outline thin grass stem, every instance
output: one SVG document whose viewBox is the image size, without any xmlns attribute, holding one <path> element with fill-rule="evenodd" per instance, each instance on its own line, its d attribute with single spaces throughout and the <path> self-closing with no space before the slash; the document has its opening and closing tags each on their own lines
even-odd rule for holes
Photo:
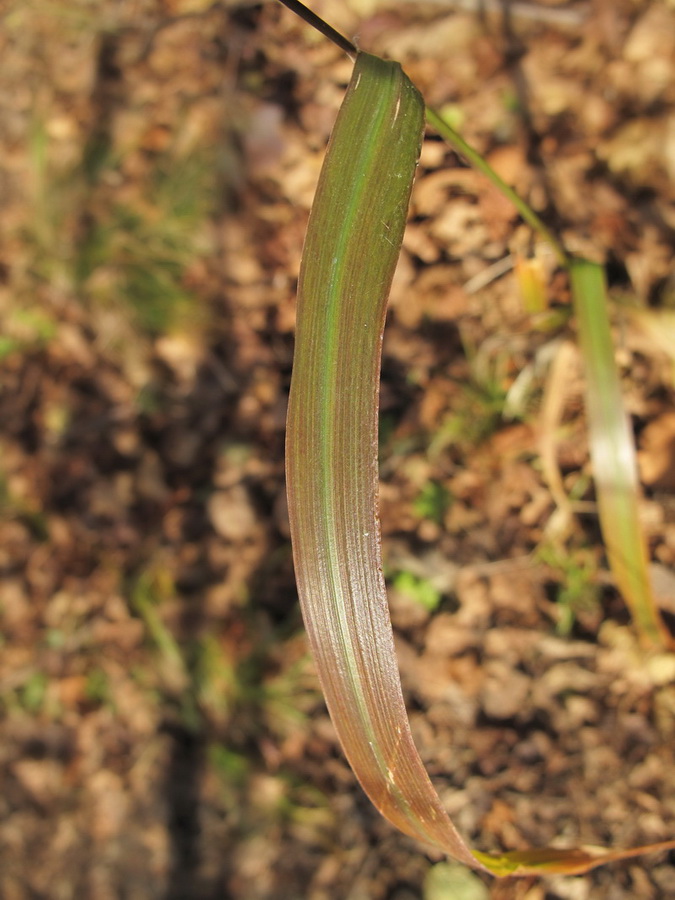
<svg viewBox="0 0 675 900">
<path fill-rule="evenodd" d="M 352 60 L 355 60 L 358 53 L 358 50 L 354 44 L 315 13 L 298 0 L 279 0 L 289 9 L 347 53 Z"/>
<path fill-rule="evenodd" d="M 428 106 L 426 112 L 427 121 L 462 155 L 466 158 L 473 167 L 482 173 L 512 202 L 523 219 L 545 239 L 551 246 L 561 266 L 568 268 L 570 263 L 569 258 L 562 246 L 555 236 L 533 209 L 496 172 L 483 157 L 480 153 L 468 144 L 462 136 L 443 119 L 441 115 Z"/>
</svg>

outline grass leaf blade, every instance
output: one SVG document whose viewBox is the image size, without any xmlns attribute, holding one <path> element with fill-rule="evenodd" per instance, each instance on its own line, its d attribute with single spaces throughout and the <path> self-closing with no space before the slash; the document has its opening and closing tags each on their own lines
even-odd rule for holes
<svg viewBox="0 0 675 900">
<path fill-rule="evenodd" d="M 407 834 L 436 845 L 469 865 L 480 867 L 446 815 L 414 745 L 404 705 L 381 566 L 379 523 L 377 516 L 377 416 L 382 333 L 389 288 L 399 254 L 424 123 L 424 106 L 420 95 L 398 65 L 361 53 L 332 135 L 309 222 L 299 283 L 296 346 L 287 429 L 287 469 L 289 509 L 297 581 L 308 635 L 331 716 L 348 759 L 367 794 L 385 816 Z"/>
<path fill-rule="evenodd" d="M 662 647 L 669 641 L 654 600 L 648 574 L 646 546 L 638 516 L 638 482 L 634 443 L 622 399 L 607 309 L 605 275 L 601 266 L 584 260 L 574 260 L 569 267 L 581 348 L 586 372 L 586 395 L 591 452 L 601 527 L 610 565 L 618 587 L 630 609 L 636 627 L 643 642 L 648 646 Z"/>
</svg>

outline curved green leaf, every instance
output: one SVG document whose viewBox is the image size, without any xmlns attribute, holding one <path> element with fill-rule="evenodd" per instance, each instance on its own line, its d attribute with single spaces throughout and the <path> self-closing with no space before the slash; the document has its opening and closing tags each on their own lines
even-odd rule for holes
<svg viewBox="0 0 675 900">
<path fill-rule="evenodd" d="M 377 418 L 381 346 L 387 297 L 400 250 L 424 123 L 424 101 L 398 65 L 363 53 L 358 56 L 353 76 L 333 131 L 308 226 L 298 290 L 296 345 L 287 427 L 287 472 L 289 511 L 297 581 L 306 627 L 328 707 L 346 755 L 367 794 L 384 815 L 405 833 L 440 846 L 469 865 L 478 865 L 445 813 L 413 743 L 402 694 L 380 560 L 380 532 L 377 514 Z"/>
</svg>

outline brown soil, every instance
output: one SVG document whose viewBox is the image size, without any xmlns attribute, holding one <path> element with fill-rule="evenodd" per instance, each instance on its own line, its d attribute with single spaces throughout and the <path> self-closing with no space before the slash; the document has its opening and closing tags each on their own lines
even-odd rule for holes
<svg viewBox="0 0 675 900">
<path fill-rule="evenodd" d="M 365 800 L 336 744 L 304 642 L 294 584 L 284 500 L 284 417 L 293 351 L 294 296 L 304 231 L 324 148 L 350 73 L 349 60 L 277 4 L 199 0 L 12 0 L 0 8 L 0 629 L 0 798 L 0 897 L 280 900 L 432 900 L 422 885 L 438 857 L 393 830 Z M 671 654 L 643 655 L 607 569 L 596 516 L 583 413 L 581 366 L 574 351 L 565 381 L 551 383 L 551 362 L 574 335 L 566 278 L 500 195 L 430 132 L 423 151 L 385 339 L 382 397 L 381 502 L 385 562 L 402 677 L 418 747 L 452 815 L 473 847 L 495 851 L 548 844 L 629 846 L 666 840 L 675 835 L 675 665 Z M 657 596 L 671 628 L 675 609 L 675 436 L 673 360 L 675 193 L 675 7 L 665 0 L 525 1 L 504 18 L 499 3 L 318 1 L 313 6 L 368 50 L 399 59 L 423 92 L 537 209 L 572 250 L 607 263 L 626 400 L 640 448 L 644 517 Z M 472 896 L 519 900 L 675 899 L 672 855 L 615 864 L 582 877 L 475 884 Z M 574 498 L 574 518 L 563 524 L 541 466 L 542 396 L 547 389 L 562 398 L 554 442 L 565 491 Z M 524 265 L 543 276 L 545 301 L 537 310 L 523 300 Z"/>
</svg>

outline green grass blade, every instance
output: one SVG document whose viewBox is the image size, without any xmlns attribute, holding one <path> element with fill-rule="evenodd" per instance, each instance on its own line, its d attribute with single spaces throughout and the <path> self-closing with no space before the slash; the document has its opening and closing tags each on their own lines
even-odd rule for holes
<svg viewBox="0 0 675 900">
<path fill-rule="evenodd" d="M 514 189 L 503 180 L 482 155 L 476 150 L 437 112 L 431 108 L 426 108 L 426 114 L 427 120 L 438 132 L 448 142 L 477 170 L 487 177 L 492 183 L 514 206 L 523 219 L 548 242 L 555 254 L 561 266 L 567 266 L 570 261 L 560 242 L 533 209 Z"/>
<path fill-rule="evenodd" d="M 601 528 L 610 566 L 618 587 L 630 609 L 636 627 L 643 642 L 648 646 L 663 647 L 668 639 L 655 604 L 648 575 L 646 546 L 638 515 L 638 483 L 634 441 L 622 400 L 608 315 L 604 272 L 601 266 L 584 260 L 574 260 L 570 267 L 572 289 L 578 326 L 580 344 L 585 367 L 588 423 L 593 467 Z"/>
<path fill-rule="evenodd" d="M 388 292 L 399 254 L 423 129 L 424 107 L 420 95 L 398 65 L 361 53 L 332 135 L 309 222 L 299 283 L 296 346 L 287 428 L 287 473 L 289 510 L 297 582 L 307 631 L 329 710 L 345 752 L 366 793 L 385 816 L 407 834 L 436 845 L 470 865 L 479 866 L 445 813 L 414 745 L 404 705 L 381 566 L 379 522 L 377 518 L 377 420 L 381 343 Z"/>
</svg>

